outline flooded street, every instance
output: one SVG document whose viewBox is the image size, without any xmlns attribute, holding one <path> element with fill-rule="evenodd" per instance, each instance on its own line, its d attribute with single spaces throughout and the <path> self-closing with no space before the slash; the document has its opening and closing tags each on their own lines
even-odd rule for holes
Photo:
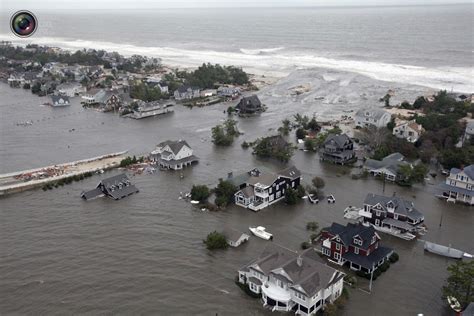
<svg viewBox="0 0 474 316">
<path fill-rule="evenodd" d="M 258 94 L 269 109 L 259 117 L 239 119 L 239 128 L 244 134 L 229 148 L 216 148 L 210 140 L 211 128 L 228 117 L 224 112 L 229 104 L 190 109 L 177 105 L 173 114 L 144 120 L 125 119 L 112 114 L 83 109 L 76 97 L 68 108 L 53 108 L 40 106 L 46 99 L 37 97 L 26 91 L 0 84 L 0 174 L 97 156 L 107 153 L 127 150 L 132 154 L 141 155 L 152 151 L 159 142 L 169 139 L 186 139 L 200 159 L 199 164 L 185 170 L 183 179 L 175 172 L 159 172 L 149 175 L 129 176 L 141 192 L 119 201 L 101 199 L 85 202 L 80 197 L 81 191 L 93 188 L 101 179 L 120 172 L 115 170 L 49 191 L 34 190 L 0 199 L 0 312 L 7 314 L 68 314 L 87 313 L 185 315 L 267 315 L 260 302 L 249 297 L 233 283 L 237 269 L 254 259 L 269 242 L 254 237 L 240 248 L 213 252 L 206 250 L 202 241 L 210 231 L 231 227 L 247 233 L 250 225 L 264 225 L 275 237 L 274 242 L 297 251 L 310 234 L 305 228 L 308 221 L 317 221 L 322 228 L 334 222 L 345 223 L 342 210 L 349 205 L 361 206 L 368 192 L 383 194 L 381 182 L 374 180 L 352 180 L 346 168 L 320 163 L 316 154 L 297 151 L 290 163 L 301 170 L 307 184 L 316 174 L 326 181 L 325 193 L 335 195 L 336 203 L 314 205 L 304 202 L 292 207 L 280 203 L 256 213 L 234 206 L 220 212 L 201 212 L 178 198 L 180 192 L 188 192 L 194 184 L 214 185 L 229 172 L 240 173 L 262 165 L 275 171 L 285 167 L 281 164 L 256 159 L 249 150 L 243 150 L 239 144 L 269 134 L 280 126 L 281 120 L 298 112 L 311 115 L 315 112 L 330 118 L 343 109 L 343 101 L 335 108 L 323 101 L 319 104 L 313 100 L 276 94 L 276 87 L 267 88 Z M 382 234 L 382 244 L 395 248 L 401 259 L 374 282 L 372 295 L 350 288 L 350 298 L 345 309 L 345 315 L 417 315 L 451 315 L 441 300 L 441 288 L 447 276 L 446 267 L 455 261 L 425 253 L 420 241 L 406 241 Z M 434 185 L 445 179 L 439 176 L 425 185 L 406 188 L 386 184 L 385 195 L 396 194 L 412 201 L 423 214 L 429 231 L 423 239 L 474 253 L 474 208 L 449 204 L 434 198 Z M 358 87 L 370 85 L 372 89 L 367 97 L 348 104 L 347 109 L 355 109 L 365 104 L 374 104 L 373 99 L 386 92 L 391 84 L 357 77 L 351 82 Z M 319 84 L 319 94 L 354 100 L 354 93 L 341 86 L 337 80 Z M 296 78 L 292 76 L 276 84 L 287 87 L 307 82 L 308 73 Z M 417 95 L 415 89 L 399 86 L 399 98 Z M 29 126 L 15 125 L 28 120 L 34 123 Z"/>
</svg>

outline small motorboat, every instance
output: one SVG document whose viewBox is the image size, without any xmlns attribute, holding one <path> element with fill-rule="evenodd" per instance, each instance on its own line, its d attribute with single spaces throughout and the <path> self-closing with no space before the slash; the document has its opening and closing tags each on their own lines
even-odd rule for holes
<svg viewBox="0 0 474 316">
<path fill-rule="evenodd" d="M 318 204 L 319 202 L 319 201 L 318 197 L 314 194 L 309 194 L 308 197 L 309 201 L 313 204 Z"/>
<path fill-rule="evenodd" d="M 447 299 L 448 303 L 453 310 L 458 313 L 460 313 L 462 311 L 462 307 L 458 300 L 456 298 L 452 296 L 448 296 Z"/>
<path fill-rule="evenodd" d="M 451 258 L 458 259 L 462 259 L 463 257 L 472 258 L 472 255 L 471 255 L 460 250 L 445 246 L 425 241 L 424 246 L 424 250 L 432 253 Z"/>
<path fill-rule="evenodd" d="M 336 201 L 334 196 L 333 195 L 329 195 L 328 197 L 327 195 L 327 200 L 329 204 L 334 204 Z"/>
<path fill-rule="evenodd" d="M 256 236 L 265 240 L 271 240 L 273 239 L 273 235 L 271 233 L 267 232 L 265 227 L 259 226 L 257 227 L 249 227 L 249 230 Z"/>
</svg>

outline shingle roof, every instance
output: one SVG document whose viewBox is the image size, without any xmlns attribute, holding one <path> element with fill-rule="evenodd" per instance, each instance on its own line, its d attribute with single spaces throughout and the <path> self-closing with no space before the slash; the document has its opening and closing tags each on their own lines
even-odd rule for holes
<svg viewBox="0 0 474 316">
<path fill-rule="evenodd" d="M 372 118 L 376 120 L 380 120 L 384 115 L 389 114 L 389 113 L 381 109 L 377 108 L 363 108 L 365 109 L 360 109 L 360 110 L 356 112 L 355 116 L 364 117 L 368 117 Z"/>
<path fill-rule="evenodd" d="M 410 164 L 404 161 L 403 162 L 404 157 L 402 154 L 398 153 L 394 153 L 388 156 L 387 156 L 380 161 L 378 160 L 373 159 L 369 159 L 364 163 L 365 168 L 370 169 L 379 169 L 384 168 L 389 170 L 395 174 L 399 173 L 398 172 L 399 167 L 403 165 L 407 165 Z"/>
<path fill-rule="evenodd" d="M 387 212 L 387 206 L 389 203 L 393 203 L 396 215 L 398 214 L 409 217 L 413 219 L 421 219 L 425 216 L 415 208 L 414 203 L 403 199 L 396 196 L 392 197 L 388 197 L 369 193 L 366 197 L 364 203 L 365 204 L 372 206 L 379 204 L 381 205 L 383 210 Z"/>
<path fill-rule="evenodd" d="M 278 174 L 285 177 L 292 179 L 292 180 L 297 178 L 301 176 L 301 171 L 296 168 L 295 166 L 292 166 L 279 172 Z"/>
<path fill-rule="evenodd" d="M 320 261 L 314 258 L 315 249 L 309 249 L 300 254 L 272 243 L 272 245 L 266 248 L 259 258 L 244 268 L 250 267 L 255 268 L 267 275 L 271 274 L 277 278 L 290 281 L 293 285 L 292 288 L 301 292 L 308 296 L 312 296 L 320 290 L 329 286 L 333 282 L 340 279 L 344 274 L 326 265 Z"/>
<path fill-rule="evenodd" d="M 183 146 L 187 146 L 187 147 L 191 148 L 187 142 L 183 140 L 174 141 L 168 140 L 164 142 L 163 142 L 158 145 L 158 147 L 162 148 L 168 145 L 172 151 L 175 155 L 181 150 Z"/>
<path fill-rule="evenodd" d="M 51 97 L 53 103 L 59 103 L 62 98 L 64 102 L 65 103 L 69 103 L 69 97 L 65 96 L 61 96 L 53 95 Z"/>
<path fill-rule="evenodd" d="M 347 260 L 351 262 L 359 265 L 367 269 L 373 269 L 374 265 L 393 252 L 393 249 L 385 247 L 379 247 L 367 256 L 358 255 L 351 252 L 344 253 L 342 257 Z"/>
<path fill-rule="evenodd" d="M 347 246 L 351 245 L 367 249 L 371 245 L 373 236 L 377 236 L 375 230 L 372 226 L 367 227 L 360 224 L 356 224 L 348 223 L 346 227 L 338 223 L 334 223 L 329 227 L 322 229 L 326 231 L 335 236 L 338 235 L 343 242 Z M 363 242 L 362 246 L 354 244 L 353 240 L 355 236 L 359 236 Z"/>
<path fill-rule="evenodd" d="M 332 134 L 328 136 L 324 144 L 334 143 L 336 146 L 340 148 L 345 146 L 348 142 L 351 142 L 351 139 L 345 134 L 338 135 L 334 134 Z"/>
<path fill-rule="evenodd" d="M 225 235 L 226 239 L 232 241 L 236 242 L 242 235 L 248 236 L 248 235 L 235 229 L 229 228 L 225 228 L 223 234 Z"/>
<path fill-rule="evenodd" d="M 105 193 L 115 199 L 120 199 L 132 194 L 138 192 L 138 189 L 132 184 L 130 182 L 128 178 L 125 174 L 121 174 L 105 179 L 103 179 L 99 185 L 99 187 L 101 183 L 104 187 Z"/>
<path fill-rule="evenodd" d="M 242 98 L 236 107 L 238 109 L 245 111 L 253 111 L 260 110 L 262 105 L 257 95 L 253 95 L 251 96 Z"/>
<path fill-rule="evenodd" d="M 463 171 L 465 172 L 467 176 L 468 176 L 472 179 L 474 179 L 474 165 L 470 165 L 466 167 L 463 170 L 455 168 L 452 168 L 450 172 L 452 174 L 457 174 Z"/>
</svg>

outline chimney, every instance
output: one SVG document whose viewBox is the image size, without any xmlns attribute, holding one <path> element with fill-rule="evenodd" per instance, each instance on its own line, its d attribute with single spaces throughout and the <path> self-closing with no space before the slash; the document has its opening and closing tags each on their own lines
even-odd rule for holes
<svg viewBox="0 0 474 316">
<path fill-rule="evenodd" d="M 298 256 L 297 259 L 297 264 L 300 268 L 302 265 L 302 260 L 303 260 L 301 256 Z"/>
</svg>

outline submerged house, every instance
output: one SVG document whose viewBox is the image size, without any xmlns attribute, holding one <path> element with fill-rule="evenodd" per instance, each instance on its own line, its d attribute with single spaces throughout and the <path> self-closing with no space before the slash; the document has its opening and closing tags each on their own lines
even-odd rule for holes
<svg viewBox="0 0 474 316">
<path fill-rule="evenodd" d="M 456 168 L 452 168 L 448 177 L 446 178 L 446 182 L 439 185 L 439 188 L 442 193 L 442 196 L 446 198 L 450 202 L 459 202 L 464 203 L 470 205 L 474 205 L 474 165 L 469 165 L 462 170 Z"/>
<path fill-rule="evenodd" d="M 193 150 L 185 140 L 172 141 L 168 140 L 157 145 L 156 149 L 151 153 L 150 157 L 151 161 L 165 169 L 180 170 L 187 166 L 199 161 L 198 157 L 193 154 Z"/>
<path fill-rule="evenodd" d="M 319 256 L 313 248 L 300 253 L 295 252 L 277 245 L 271 245 L 264 250 L 259 257 L 243 267 L 238 272 L 238 281 L 248 287 L 254 294 L 261 295 L 263 306 L 273 311 L 293 312 L 297 315 L 314 315 L 328 304 L 332 303 L 341 295 L 343 288 L 343 279 L 345 274 L 321 262 Z"/>
<path fill-rule="evenodd" d="M 228 245 L 232 247 L 237 247 L 246 242 L 250 239 L 250 238 L 249 234 L 243 233 L 234 229 L 226 229 L 223 234 L 226 238 Z"/>
<path fill-rule="evenodd" d="M 301 180 L 301 172 L 295 167 L 291 167 L 281 171 L 277 174 L 271 173 L 253 172 L 251 171 L 248 178 L 243 183 L 238 186 L 240 189 L 235 195 L 235 201 L 236 205 L 255 211 L 258 211 L 271 205 L 285 198 L 286 190 L 290 188 L 295 189 L 300 186 Z"/>
<path fill-rule="evenodd" d="M 81 197 L 86 200 L 89 200 L 104 196 L 107 196 L 115 200 L 119 200 L 136 193 L 140 191 L 130 182 L 128 177 L 124 174 L 120 174 L 110 178 L 104 179 L 99 183 L 95 189 L 81 193 Z"/>
<path fill-rule="evenodd" d="M 264 109 L 262 104 L 257 95 L 253 95 L 248 97 L 243 97 L 240 101 L 235 107 L 236 111 L 240 114 L 246 115 L 250 115 L 259 113 L 263 112 Z"/>
<path fill-rule="evenodd" d="M 65 96 L 61 96 L 53 95 L 51 96 L 52 106 L 55 107 L 59 107 L 66 106 L 70 105 L 70 102 L 69 97 Z"/>
<path fill-rule="evenodd" d="M 227 86 L 220 86 L 217 90 L 217 95 L 221 97 L 230 98 L 234 99 L 234 98 L 238 97 L 241 93 L 239 88 Z"/>
<path fill-rule="evenodd" d="M 380 161 L 373 159 L 367 159 L 364 165 L 364 170 L 365 170 L 375 177 L 384 176 L 387 181 L 394 181 L 401 180 L 400 175 L 399 168 L 406 165 L 411 166 L 408 162 L 404 161 L 405 157 L 399 153 L 394 153 L 387 156 Z"/>
<path fill-rule="evenodd" d="M 174 112 L 173 104 L 164 104 L 157 101 L 148 102 L 139 101 L 139 106 L 135 109 L 133 111 L 129 116 L 135 119 L 141 119 L 169 113 Z"/>
<path fill-rule="evenodd" d="M 352 162 L 355 158 L 354 145 L 353 141 L 345 134 L 339 135 L 330 134 L 327 138 L 322 146 L 320 153 L 321 160 L 343 165 Z"/>
<path fill-rule="evenodd" d="M 366 196 L 363 209 L 360 213 L 363 223 L 374 226 L 372 227 L 383 232 L 392 233 L 397 233 L 402 234 L 407 232 L 410 233 L 415 233 L 421 230 L 424 222 L 424 215 L 416 209 L 414 203 L 396 196 L 390 197 L 378 195 L 370 193 Z"/>
<path fill-rule="evenodd" d="M 356 127 L 360 127 L 360 128 L 372 126 L 379 128 L 386 127 L 391 120 L 391 114 L 381 109 L 377 108 L 366 108 L 360 110 L 356 112 L 354 119 L 355 119 Z"/>
<path fill-rule="evenodd" d="M 366 226 L 359 224 L 355 224 L 349 223 L 345 226 L 341 225 L 337 223 L 333 223 L 330 227 L 323 228 L 321 233 L 322 249 L 322 254 L 329 258 L 330 261 L 339 265 L 348 264 L 351 269 L 357 271 L 362 271 L 366 273 L 370 273 L 374 271 L 388 259 L 393 252 L 393 249 L 380 246 L 379 243 L 381 239 L 372 226 Z"/>
</svg>

